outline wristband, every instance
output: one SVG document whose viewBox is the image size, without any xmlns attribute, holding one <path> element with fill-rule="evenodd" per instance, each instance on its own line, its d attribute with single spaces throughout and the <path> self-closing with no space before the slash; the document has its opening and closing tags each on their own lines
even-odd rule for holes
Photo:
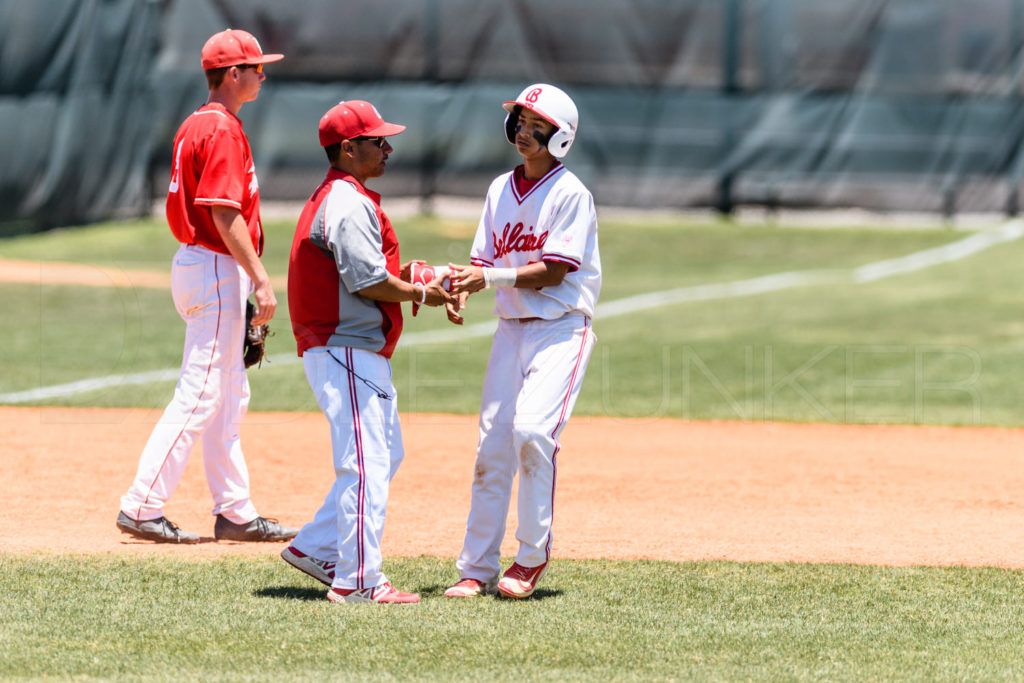
<svg viewBox="0 0 1024 683">
<path fill-rule="evenodd" d="M 425 304 L 427 295 L 426 290 L 424 284 L 417 282 L 413 283 L 413 285 L 421 290 L 421 295 L 419 303 L 421 305 Z"/>
<path fill-rule="evenodd" d="M 516 268 L 504 268 L 484 267 L 482 270 L 486 288 L 503 286 L 508 287 L 515 287 L 517 276 Z"/>
</svg>

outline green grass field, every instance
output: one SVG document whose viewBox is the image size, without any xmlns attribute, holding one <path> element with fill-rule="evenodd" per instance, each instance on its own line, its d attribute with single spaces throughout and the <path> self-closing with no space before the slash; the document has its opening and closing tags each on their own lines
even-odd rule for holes
<svg viewBox="0 0 1024 683">
<path fill-rule="evenodd" d="M 556 561 L 535 598 L 518 603 L 492 599 L 456 603 L 439 597 L 455 574 L 451 558 L 388 558 L 385 568 L 400 588 L 422 591 L 425 603 L 415 607 L 337 606 L 324 602 L 322 588 L 285 566 L 269 548 L 266 557 L 187 561 L 132 556 L 14 555 L 0 551 L 0 678 L 212 680 L 382 679 L 933 680 L 1021 679 L 1024 572 L 997 569 L 860 567 L 833 565 Z M 589 415 L 829 422 L 1020 426 L 1024 320 L 1018 300 L 1024 287 L 1024 242 L 1016 241 L 949 263 L 868 284 L 839 283 L 802 286 L 754 296 L 672 305 L 595 322 L 599 341 L 576 413 Z M 601 244 L 605 278 L 602 300 L 791 271 L 848 269 L 962 240 L 965 234 L 943 229 L 827 229 L 660 220 L 653 222 L 602 221 Z M 183 328 L 166 291 L 34 284 L 0 284 L 8 320 L 0 334 L 0 394 L 105 376 L 174 368 L 179 364 Z M 0 258 L 65 260 L 117 269 L 166 272 L 176 245 L 160 221 L 138 221 L 0 240 Z M 489 340 L 479 337 L 442 344 L 400 347 L 393 364 L 403 412 L 439 409 L 430 392 L 444 387 L 447 411 L 476 413 Z M 423 218 L 396 221 L 404 258 L 465 261 L 474 223 Z M 316 410 L 298 364 L 281 360 L 252 373 L 253 410 Z M 173 380 L 87 392 L 43 402 L 54 405 L 162 407 L 171 395 Z M 266 263 L 273 276 L 285 274 L 291 224 L 270 223 Z M 269 352 L 286 360 L 294 353 L 283 292 L 277 292 L 281 303 Z M 435 310 L 406 320 L 406 334 L 450 327 Z M 470 299 L 468 325 L 492 319 L 487 297 Z"/>
<path fill-rule="evenodd" d="M 1015 295 L 1024 285 L 1024 244 L 1018 240 L 961 260 L 870 283 L 840 282 L 797 287 L 760 295 L 672 305 L 596 322 L 598 344 L 576 412 L 588 415 L 865 423 L 1021 425 L 1019 357 L 1024 346 L 1024 324 Z M 844 270 L 954 242 L 965 235 L 948 230 L 786 228 L 715 223 L 650 223 L 602 222 L 603 303 L 643 293 L 739 280 L 789 271 Z M 0 394 L 106 376 L 175 368 L 179 362 L 183 326 L 165 290 L 103 288 L 34 284 L 1 284 L 10 323 L 0 333 L 0 348 L 7 371 L 0 379 Z M 158 220 L 63 231 L 0 241 L 0 257 L 76 261 L 115 269 L 167 271 L 176 244 Z M 476 413 L 489 342 L 484 336 L 468 337 L 443 344 L 401 345 L 393 361 L 403 411 L 436 410 L 435 391 L 444 389 L 449 412 Z M 284 292 L 279 292 L 279 310 L 269 348 L 278 362 L 251 373 L 254 410 L 315 410 L 308 387 L 295 359 Z M 474 223 L 433 219 L 397 221 L 405 258 L 422 258 L 434 263 L 466 259 Z M 164 381 L 77 394 L 45 401 L 66 405 L 163 407 L 174 383 Z M 267 266 L 272 275 L 284 277 L 292 225 L 268 223 Z M 406 316 L 406 335 L 450 327 L 438 310 L 426 310 L 419 317 Z M 492 301 L 484 294 L 470 299 L 467 324 L 492 320 Z M 70 339 L 83 353 L 65 353 Z"/>
<path fill-rule="evenodd" d="M 1020 573 L 985 569 L 895 569 L 834 565 L 556 561 L 536 596 L 520 603 L 491 597 L 458 602 L 438 597 L 453 574 L 450 562 L 429 558 L 387 560 L 386 569 L 396 584 L 421 591 L 426 601 L 416 606 L 334 605 L 323 600 L 319 584 L 296 573 L 275 557 L 194 562 L 134 557 L 0 557 L 0 577 L 5 587 L 4 611 L 0 612 L 0 677 L 174 680 L 521 680 L 894 680 L 1019 680 L 1024 626 Z"/>
</svg>

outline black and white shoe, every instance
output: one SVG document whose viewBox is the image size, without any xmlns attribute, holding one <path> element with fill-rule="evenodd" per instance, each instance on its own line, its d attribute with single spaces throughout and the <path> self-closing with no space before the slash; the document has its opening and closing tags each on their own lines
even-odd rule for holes
<svg viewBox="0 0 1024 683">
<path fill-rule="evenodd" d="M 215 539 L 220 540 L 226 540 L 246 542 L 277 542 L 290 540 L 297 535 L 299 529 L 282 526 L 276 519 L 259 517 L 246 524 L 235 524 L 221 515 L 217 515 L 214 531 Z"/>
<path fill-rule="evenodd" d="M 157 542 L 193 544 L 199 542 L 199 536 L 182 530 L 175 524 L 163 516 L 153 520 L 138 521 L 133 519 L 120 510 L 116 524 L 122 532 L 141 538 Z"/>
</svg>

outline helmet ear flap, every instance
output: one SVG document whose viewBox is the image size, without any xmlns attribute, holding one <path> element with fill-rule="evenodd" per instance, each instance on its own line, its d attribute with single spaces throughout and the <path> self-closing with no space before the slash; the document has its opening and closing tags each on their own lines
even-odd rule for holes
<svg viewBox="0 0 1024 683">
<path fill-rule="evenodd" d="M 515 144 L 516 130 L 521 109 L 521 105 L 517 105 L 506 115 L 505 122 L 505 133 L 507 141 L 512 144 Z"/>
<path fill-rule="evenodd" d="M 547 144 L 548 151 L 556 158 L 560 159 L 566 156 L 574 140 L 574 133 L 569 130 L 557 129 L 551 136 Z"/>
</svg>

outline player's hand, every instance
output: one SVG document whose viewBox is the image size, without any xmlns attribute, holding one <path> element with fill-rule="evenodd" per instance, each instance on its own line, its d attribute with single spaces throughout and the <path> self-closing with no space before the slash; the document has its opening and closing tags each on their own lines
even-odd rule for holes
<svg viewBox="0 0 1024 683">
<path fill-rule="evenodd" d="M 452 305 L 457 305 L 457 300 L 445 289 L 444 284 L 445 277 L 438 277 L 425 285 L 424 288 L 426 294 L 424 304 L 429 306 Z"/>
<path fill-rule="evenodd" d="M 465 309 L 465 302 L 468 297 L 468 293 L 463 293 L 453 296 L 453 301 L 445 304 L 446 313 L 449 321 L 457 325 L 464 325 L 464 317 L 458 312 Z"/>
<path fill-rule="evenodd" d="M 255 312 L 252 321 L 253 326 L 259 326 L 268 323 L 273 317 L 275 313 L 277 305 L 277 300 L 269 279 L 261 285 L 256 286 L 254 291 L 255 307 Z"/>
<path fill-rule="evenodd" d="M 485 282 L 482 268 L 478 266 L 470 266 L 454 264 L 449 263 L 449 267 L 451 270 L 451 291 L 453 294 L 472 293 L 482 290 L 485 286 Z"/>
<path fill-rule="evenodd" d="M 425 265 L 427 261 L 419 260 L 413 260 L 401 265 L 399 278 L 406 282 L 411 282 L 411 269 L 413 265 Z"/>
</svg>

